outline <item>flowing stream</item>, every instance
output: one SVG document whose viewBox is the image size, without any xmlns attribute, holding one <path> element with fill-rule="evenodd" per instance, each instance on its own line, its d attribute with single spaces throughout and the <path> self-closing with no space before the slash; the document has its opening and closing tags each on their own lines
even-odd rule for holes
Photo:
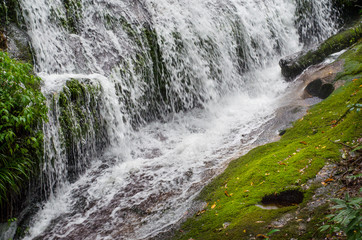
<svg viewBox="0 0 362 240">
<path fill-rule="evenodd" d="M 240 156 L 251 147 L 272 140 L 264 133 L 268 132 L 275 136 L 278 129 L 268 129 L 268 123 L 274 119 L 278 108 L 286 104 L 285 90 L 290 86 L 282 79 L 278 62 L 281 57 L 302 49 L 304 43 L 311 45 L 329 36 L 335 31 L 334 16 L 329 0 L 309 1 L 295 0 L 68 0 L 21 0 L 21 6 L 34 51 L 36 63 L 35 70 L 43 80 L 43 93 L 47 96 L 49 108 L 49 122 L 44 125 L 45 143 L 45 163 L 43 169 L 42 186 L 47 197 L 32 221 L 27 239 L 149 239 L 167 230 L 185 217 L 193 206 L 193 199 L 207 182 L 222 171 L 230 159 Z M 68 96 L 68 109 L 64 110 L 63 92 L 70 88 L 69 81 L 75 80 L 85 88 L 84 101 L 78 106 L 73 98 Z M 66 134 L 62 114 L 68 114 L 68 123 L 78 135 Z M 72 141 L 66 140 L 72 135 Z"/>
</svg>

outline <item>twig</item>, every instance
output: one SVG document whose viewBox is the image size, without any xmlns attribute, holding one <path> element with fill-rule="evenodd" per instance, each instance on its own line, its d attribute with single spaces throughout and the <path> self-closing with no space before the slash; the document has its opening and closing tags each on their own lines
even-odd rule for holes
<svg viewBox="0 0 362 240">
<path fill-rule="evenodd" d="M 327 139 L 331 142 L 337 144 L 339 144 L 351 149 L 354 149 L 354 147 L 352 147 L 343 143 L 339 142 L 335 142 L 329 139 Z"/>
</svg>

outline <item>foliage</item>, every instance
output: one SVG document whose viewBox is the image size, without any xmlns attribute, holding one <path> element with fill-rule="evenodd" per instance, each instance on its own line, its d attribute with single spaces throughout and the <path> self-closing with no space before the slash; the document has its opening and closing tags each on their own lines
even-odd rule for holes
<svg viewBox="0 0 362 240">
<path fill-rule="evenodd" d="M 320 230 L 323 231 L 329 230 L 336 233 L 342 231 L 347 235 L 348 240 L 355 240 L 362 239 L 362 206 L 361 208 L 362 201 L 362 197 L 350 198 L 348 192 L 345 196 L 345 199 L 331 199 L 337 204 L 331 208 L 336 210 L 336 212 L 328 216 L 330 225 L 329 223 L 320 227 Z M 361 190 L 362 193 L 362 187 Z"/>
<path fill-rule="evenodd" d="M 20 63 L 14 60 L 10 59 L 6 53 L 0 51 L 0 149 L 0 204 L 7 200 L 10 194 L 19 192 L 24 181 L 29 178 L 36 164 L 41 160 L 43 135 L 39 128 L 42 121 L 47 119 L 47 108 L 45 104 L 45 99 L 39 89 L 40 85 L 40 79 L 31 74 L 32 69 L 31 65 Z"/>
</svg>

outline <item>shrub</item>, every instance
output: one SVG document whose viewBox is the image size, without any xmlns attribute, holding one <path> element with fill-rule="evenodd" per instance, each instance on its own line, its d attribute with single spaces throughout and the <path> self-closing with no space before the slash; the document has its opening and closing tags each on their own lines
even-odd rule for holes
<svg viewBox="0 0 362 240">
<path fill-rule="evenodd" d="M 6 202 L 11 194 L 20 192 L 22 186 L 35 170 L 42 157 L 42 148 L 43 136 L 40 128 L 42 121 L 47 120 L 47 108 L 45 104 L 45 99 L 40 90 L 40 78 L 36 77 L 32 75 L 32 66 L 28 64 L 24 64 L 11 59 L 4 52 L 0 51 L 0 204 Z"/>
<path fill-rule="evenodd" d="M 347 192 L 345 199 L 331 199 L 337 204 L 331 208 L 336 209 L 335 213 L 328 216 L 330 224 L 324 225 L 319 230 L 324 231 L 330 229 L 330 231 L 336 233 L 342 231 L 347 235 L 347 240 L 357 240 L 362 238 L 362 210 L 361 206 L 362 202 L 362 198 L 360 197 L 350 198 Z M 362 193 L 362 187 L 361 190 Z"/>
</svg>

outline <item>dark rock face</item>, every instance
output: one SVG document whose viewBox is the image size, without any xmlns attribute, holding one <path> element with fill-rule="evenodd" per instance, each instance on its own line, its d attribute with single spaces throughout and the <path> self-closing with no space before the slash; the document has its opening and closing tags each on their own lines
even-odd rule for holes
<svg viewBox="0 0 362 240">
<path fill-rule="evenodd" d="M 7 51 L 10 57 L 24 62 L 33 63 L 33 59 L 32 52 L 30 44 L 29 36 L 28 35 L 23 29 L 19 28 L 16 24 L 12 23 L 10 23 L 7 28 Z"/>
<path fill-rule="evenodd" d="M 334 84 L 326 83 L 322 83 L 324 82 L 320 79 L 317 79 L 309 83 L 305 89 L 305 90 L 309 95 L 323 99 L 327 98 L 335 89 L 333 85 Z"/>
<path fill-rule="evenodd" d="M 317 79 L 308 84 L 305 90 L 306 90 L 306 92 L 312 96 L 317 96 L 319 95 L 322 84 L 322 83 L 321 79 Z"/>
<path fill-rule="evenodd" d="M 361 1 L 359 0 L 332 0 L 333 7 L 339 11 L 341 16 L 342 20 L 346 22 L 350 21 L 350 20 L 359 15 L 359 12 L 361 8 L 360 5 L 361 5 Z"/>
<path fill-rule="evenodd" d="M 0 31 L 0 50 L 6 50 L 7 48 L 7 40 L 4 34 Z"/>
<path fill-rule="evenodd" d="M 338 52 L 349 47 L 358 41 L 362 36 L 362 21 L 358 21 L 358 23 L 351 28 L 341 32 L 338 34 L 331 37 L 324 42 L 315 49 L 310 50 L 307 52 L 303 52 L 297 53 L 287 57 L 280 60 L 279 64 L 281 68 L 283 76 L 285 76 L 287 81 L 291 81 L 297 76 L 304 70 L 310 66 L 322 62 L 325 58 L 331 54 Z"/>
<path fill-rule="evenodd" d="M 282 75 L 286 77 L 286 80 L 292 80 L 292 79 L 303 71 L 303 66 L 299 65 L 296 61 L 296 59 L 298 59 L 306 53 L 302 51 L 303 52 L 298 52 L 292 55 L 286 57 L 280 60 L 279 62 L 280 68 L 281 66 Z"/>
<path fill-rule="evenodd" d="M 329 83 L 328 83 L 321 85 L 320 91 L 318 97 L 322 99 L 324 99 L 328 97 L 335 89 L 333 85 Z"/>
<path fill-rule="evenodd" d="M 268 195 L 263 197 L 262 202 L 262 204 L 269 205 L 271 204 L 279 206 L 290 206 L 296 204 L 302 203 L 304 198 L 304 193 L 298 190 L 287 190 L 282 192 L 275 194 Z"/>
</svg>

